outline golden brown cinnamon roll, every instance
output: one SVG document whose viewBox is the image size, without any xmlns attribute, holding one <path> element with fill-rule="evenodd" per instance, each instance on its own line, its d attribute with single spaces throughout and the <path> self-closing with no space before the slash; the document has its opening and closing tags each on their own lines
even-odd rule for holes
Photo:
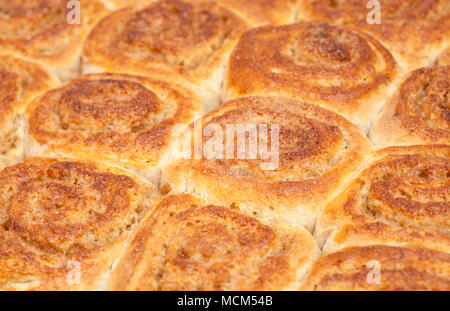
<svg viewBox="0 0 450 311">
<path fill-rule="evenodd" d="M 382 113 L 376 120 L 371 130 L 370 135 L 371 140 L 375 147 L 380 148 L 396 145 L 439 144 L 450 144 L 450 66 L 443 66 L 441 67 L 428 67 L 416 70 L 409 75 L 390 100 L 386 104 Z"/>
<path fill-rule="evenodd" d="M 151 215 L 141 223 L 111 277 L 108 286 L 109 290 L 285 290 L 298 288 L 300 280 L 304 277 L 312 261 L 318 254 L 318 249 L 312 236 L 303 229 L 295 229 L 278 225 L 270 225 L 262 223 L 254 218 L 241 214 L 229 206 L 217 206 L 192 196 L 183 194 L 167 196 L 157 203 Z"/>
<path fill-rule="evenodd" d="M 10 164 L 22 160 L 24 155 L 23 138 L 23 109 L 30 99 L 46 89 L 57 85 L 58 79 L 41 66 L 19 58 L 8 55 L 0 54 L 0 165 Z"/>
<path fill-rule="evenodd" d="M 450 66 L 450 48 L 444 50 L 439 57 L 437 63 L 437 65 L 444 66 Z"/>
<path fill-rule="evenodd" d="M 109 271 L 115 259 L 119 257 L 126 238 L 157 197 L 157 193 L 154 187 L 123 170 L 92 163 L 61 159 L 39 158 L 30 158 L 24 162 L 4 169 L 0 172 L 1 193 L 0 198 L 0 290 L 97 290 L 105 286 Z"/>
<path fill-rule="evenodd" d="M 370 165 L 347 187 L 345 191 L 330 203 L 319 218 L 314 234 L 321 246 L 326 240 L 324 251 L 328 251 L 348 245 L 359 245 L 393 243 L 400 245 L 417 245 L 449 251 L 450 243 L 450 219 L 449 215 L 450 205 L 450 147 L 443 145 L 427 146 L 393 147 L 378 151 L 373 155 Z"/>
<path fill-rule="evenodd" d="M 371 150 L 369 142 L 359 129 L 340 116 L 317 106 L 280 97 L 248 97 L 223 104 L 202 118 L 202 122 L 195 122 L 182 136 L 182 140 L 171 153 L 171 164 L 163 170 L 162 186 L 169 185 L 172 190 L 179 193 L 187 192 L 221 204 L 237 206 L 242 212 L 269 222 L 288 224 L 296 227 L 303 226 L 312 231 L 318 210 L 350 180 Z"/>
<path fill-rule="evenodd" d="M 254 25 L 280 25 L 294 23 L 296 16 L 296 10 L 301 0 L 217 0 L 223 5 L 232 10 Z"/>
<path fill-rule="evenodd" d="M 105 74 L 87 75 L 71 81 L 59 88 L 51 90 L 35 99 L 28 108 L 26 113 L 28 128 L 26 133 L 27 137 L 26 155 L 69 155 L 84 158 L 101 160 L 131 169 L 157 184 L 166 153 L 176 137 L 175 125 L 188 124 L 201 112 L 201 103 L 193 93 L 177 85 L 143 77 L 121 74 Z"/>
<path fill-rule="evenodd" d="M 359 291 L 363 290 L 380 291 L 434 291 L 439 290 L 450 291 L 450 254 L 421 248 L 376 245 L 363 247 L 351 247 L 329 254 L 324 255 L 313 264 L 311 271 L 301 287 L 302 290 L 330 291 Z"/>
<path fill-rule="evenodd" d="M 84 72 L 108 71 L 113 72 L 128 72 L 154 76 L 161 75 L 167 80 L 185 83 L 194 88 L 203 99 L 208 110 L 219 104 L 219 94 L 225 63 L 231 49 L 240 35 L 247 28 L 246 23 L 230 11 L 218 5 L 212 1 L 195 1 L 169 0 L 155 2 L 144 8 L 127 8 L 114 12 L 97 24 L 90 34 L 84 46 Z"/>
<path fill-rule="evenodd" d="M 47 64 L 61 79 L 65 80 L 78 74 L 80 62 L 81 45 L 89 30 L 99 18 L 105 14 L 106 10 L 99 0 L 92 0 L 63 1 L 58 0 L 0 0 L 0 51 L 23 55 L 28 58 Z"/>
<path fill-rule="evenodd" d="M 450 33 L 450 4 L 448 0 L 379 0 L 375 1 L 361 0 L 303 0 L 298 10 L 298 19 L 302 21 L 320 20 L 342 25 L 350 25 L 358 28 L 372 35 L 390 50 L 399 64 L 409 70 L 413 70 L 425 66 L 430 66 L 445 45 L 449 43 Z M 375 11 L 378 5 L 370 3 L 380 3 L 380 20 L 376 21 Z"/>
<path fill-rule="evenodd" d="M 362 33 L 320 22 L 314 22 L 275 27 L 266 27 L 249 30 L 241 37 L 231 56 L 225 79 L 225 99 L 231 99 L 247 95 L 281 95 L 298 98 L 311 103 L 317 104 L 341 114 L 367 132 L 374 117 L 381 108 L 386 96 L 394 91 L 398 68 L 391 54 L 377 41 Z"/>
</svg>

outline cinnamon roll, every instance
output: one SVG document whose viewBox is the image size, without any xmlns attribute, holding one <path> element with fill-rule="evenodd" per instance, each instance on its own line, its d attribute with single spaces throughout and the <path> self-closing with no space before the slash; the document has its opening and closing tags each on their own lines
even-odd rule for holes
<svg viewBox="0 0 450 311">
<path fill-rule="evenodd" d="M 408 70 L 412 70 L 431 65 L 444 46 L 450 42 L 450 4 L 448 0 L 379 0 L 375 1 L 361 0 L 348 1 L 344 0 L 303 0 L 298 10 L 298 19 L 302 21 L 322 20 L 342 25 L 347 25 L 359 28 L 373 36 L 389 49 L 399 63 Z"/>
<path fill-rule="evenodd" d="M 15 54 L 19 54 L 47 65 L 63 80 L 73 77 L 79 73 L 81 45 L 89 30 L 99 18 L 103 16 L 107 11 L 99 0 L 79 0 L 75 1 L 47 0 L 0 0 L 0 51 Z"/>
<path fill-rule="evenodd" d="M 269 225 L 235 211 L 232 206 L 209 205 L 207 201 L 188 195 L 170 195 L 159 201 L 150 216 L 141 223 L 108 282 L 108 290 L 175 290 L 179 291 L 192 290 L 285 290 L 298 288 L 300 280 L 304 277 L 312 261 L 318 254 L 318 249 L 312 236 L 303 229 L 297 229 L 276 225 Z"/>
<path fill-rule="evenodd" d="M 244 213 L 266 221 L 286 224 L 297 227 L 303 226 L 312 231 L 319 210 L 330 199 L 350 180 L 371 150 L 370 143 L 358 128 L 340 116 L 317 106 L 281 97 L 248 97 L 223 104 L 190 126 L 172 150 L 170 164 L 163 171 L 162 184 L 164 188 L 180 193 L 192 193 L 217 204 L 233 205 Z"/>
<path fill-rule="evenodd" d="M 219 94 L 225 62 L 232 48 L 240 35 L 247 27 L 246 23 L 230 11 L 220 6 L 215 1 L 199 1 L 170 0 L 155 2 L 144 8 L 130 7 L 114 12 L 99 22 L 89 35 L 83 49 L 84 73 L 103 71 L 135 73 L 154 76 L 159 75 L 165 79 L 187 85 L 195 90 L 203 99 L 207 109 L 211 109 L 219 103 Z"/>
<path fill-rule="evenodd" d="M 86 75 L 71 81 L 59 88 L 51 90 L 38 97 L 31 103 L 26 112 L 27 126 L 26 136 L 27 142 L 26 155 L 76 156 L 80 158 L 95 159 L 122 166 L 135 171 L 156 184 L 159 182 L 160 171 L 169 147 L 176 137 L 176 126 L 190 123 L 202 110 L 200 101 L 192 92 L 177 85 L 138 76 L 105 73 L 103 74 Z"/>
<path fill-rule="evenodd" d="M 217 0 L 223 5 L 232 10 L 254 25 L 280 25 L 293 23 L 296 18 L 295 13 L 300 1 L 302 0 Z"/>
<path fill-rule="evenodd" d="M 450 219 L 449 215 L 450 207 L 450 146 L 441 145 L 427 146 L 393 147 L 378 151 L 373 155 L 369 166 L 331 203 L 327 206 L 319 219 L 314 234 L 321 246 L 326 241 L 324 252 L 350 245 L 361 245 L 394 243 L 398 245 L 416 245 L 450 252 Z"/>
<path fill-rule="evenodd" d="M 302 290 L 330 291 L 359 291 L 363 290 L 380 291 L 450 291 L 450 254 L 423 248 L 403 247 L 377 245 L 362 247 L 351 247 L 329 254 L 325 255 L 315 262 L 308 276 L 301 287 Z"/>
<path fill-rule="evenodd" d="M 14 163 L 22 160 L 24 155 L 23 126 L 23 109 L 30 99 L 46 89 L 55 86 L 58 82 L 57 78 L 42 67 L 38 65 L 22 59 L 8 55 L 0 54 L 0 166 Z"/>
<path fill-rule="evenodd" d="M 444 50 L 439 57 L 437 63 L 437 65 L 444 66 L 450 66 L 450 48 Z"/>
<path fill-rule="evenodd" d="M 440 67 L 428 67 L 419 69 L 409 74 L 407 78 L 401 85 L 392 98 L 386 104 L 382 113 L 376 120 L 371 130 L 370 135 L 371 140 L 375 147 L 380 148 L 396 145 L 437 144 L 450 144 L 450 66 L 442 66 Z"/>
<path fill-rule="evenodd" d="M 378 41 L 363 33 L 321 22 L 312 22 L 276 27 L 267 27 L 252 29 L 243 34 L 231 56 L 225 78 L 225 99 L 231 99 L 247 95 L 281 95 L 298 98 L 311 103 L 317 104 L 341 114 L 367 132 L 373 118 L 382 107 L 385 97 L 395 90 L 395 82 L 399 72 L 395 61 L 389 52 Z"/>
<path fill-rule="evenodd" d="M 130 232 L 157 198 L 157 192 L 154 187 L 123 170 L 93 163 L 62 159 L 38 158 L 30 158 L 24 162 L 3 169 L 0 173 L 1 192 L 0 199 L 0 290 L 97 290 L 103 288 L 114 260 L 120 256 L 121 250 Z"/>
</svg>

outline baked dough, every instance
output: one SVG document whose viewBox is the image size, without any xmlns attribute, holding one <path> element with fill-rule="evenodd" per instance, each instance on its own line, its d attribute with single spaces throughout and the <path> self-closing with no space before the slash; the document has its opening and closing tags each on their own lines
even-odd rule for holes
<svg viewBox="0 0 450 311">
<path fill-rule="evenodd" d="M 381 115 L 376 120 L 370 134 L 370 139 L 376 148 L 380 148 L 397 145 L 436 144 L 450 144 L 450 108 L 449 104 L 450 82 L 450 66 L 440 66 L 422 68 L 410 73 L 390 100 L 388 100 Z"/>
<path fill-rule="evenodd" d="M 60 87 L 49 91 L 35 99 L 27 109 L 26 156 L 47 155 L 68 155 L 80 158 L 101 160 L 133 170 L 145 177 L 155 184 L 159 183 L 160 172 L 169 148 L 177 136 L 176 126 L 189 123 L 202 113 L 201 101 L 190 91 L 175 84 L 133 75 L 104 73 L 84 76 L 71 81 Z"/>
<path fill-rule="evenodd" d="M 31 158 L 24 162 L 6 168 L 0 172 L 1 193 L 0 198 L 0 283 L 0 290 L 98 290 L 104 287 L 114 260 L 119 257 L 126 239 L 137 223 L 150 208 L 159 194 L 154 187 L 128 172 L 99 164 L 67 159 Z"/>
<path fill-rule="evenodd" d="M 34 63 L 10 55 L 0 54 L 0 166 L 11 164 L 23 160 L 24 154 L 24 138 L 23 115 L 23 109 L 33 96 L 35 96 L 46 89 L 58 85 L 58 79 L 44 68 Z"/>
<path fill-rule="evenodd" d="M 76 7 L 69 6 L 69 1 L 53 0 L 6 0 L 0 2 L 0 53 L 20 54 L 35 61 L 44 63 L 64 81 L 79 74 L 81 46 L 89 30 L 107 11 L 99 0 L 77 0 L 80 5 L 80 24 L 72 24 L 67 21 L 76 22 L 73 14 Z"/>
<path fill-rule="evenodd" d="M 251 29 L 242 36 L 232 54 L 227 69 L 224 93 L 227 100 L 249 95 L 280 95 L 297 98 L 326 108 L 339 113 L 358 126 L 366 133 L 369 129 L 372 121 L 383 105 L 385 98 L 394 92 L 399 72 L 398 66 L 389 52 L 378 41 L 363 33 L 321 22 L 312 22 L 276 27 L 266 27 Z"/>
<path fill-rule="evenodd" d="M 83 49 L 83 73 L 89 73 L 101 71 L 135 73 L 154 77 L 158 75 L 169 81 L 177 82 L 194 89 L 203 100 L 206 109 L 210 110 L 219 104 L 219 97 L 225 63 L 232 48 L 242 32 L 248 28 L 247 24 L 235 14 L 211 1 L 197 1 L 170 0 L 155 2 L 143 8 L 130 7 L 114 12 L 99 22 L 89 35 Z"/>
<path fill-rule="evenodd" d="M 305 229 L 295 229 L 278 225 L 270 225 L 262 223 L 254 218 L 242 214 L 228 206 L 216 206 L 192 196 L 184 195 L 171 195 L 159 201 L 150 216 L 141 223 L 111 277 L 108 286 L 108 290 L 174 290 L 178 291 L 203 290 L 296 290 L 312 262 L 318 255 L 318 249 L 312 236 Z"/>
<path fill-rule="evenodd" d="M 237 206 L 242 212 L 268 222 L 286 224 L 296 227 L 303 226 L 312 231 L 318 213 L 328 200 L 338 193 L 346 183 L 350 181 L 371 150 L 370 143 L 358 128 L 340 116 L 317 106 L 281 97 L 247 97 L 225 103 L 203 117 L 201 121 L 195 122 L 202 127 L 198 135 L 198 125 L 192 124 L 171 153 L 172 157 L 168 166 L 163 170 L 162 185 L 178 193 L 191 193 L 212 202 Z M 194 146 L 186 151 L 186 146 Z M 199 135 L 203 132 L 203 140 Z M 231 126 L 235 126 L 233 132 Z"/>
<path fill-rule="evenodd" d="M 422 67 L 432 65 L 437 56 L 450 41 L 450 2 L 446 0 L 379 0 L 380 6 L 380 24 L 372 23 L 373 17 L 372 12 L 375 6 L 370 6 L 370 0 L 354 0 L 350 1 L 344 0 L 302 0 L 298 12 L 298 20 L 303 21 L 319 20 L 333 22 L 331 23 L 356 27 L 370 34 L 387 47 L 394 56 L 399 64 L 409 71 Z"/>
<path fill-rule="evenodd" d="M 448 252 L 450 244 L 449 226 L 450 222 L 449 214 L 450 202 L 450 146 L 427 146 L 393 147 L 375 152 L 371 157 L 370 164 L 342 193 L 327 206 L 319 219 L 313 234 L 321 247 L 326 242 L 323 251 L 327 252 L 350 245 L 361 245 L 395 243 L 399 245 L 417 245 L 423 247 L 436 249 Z"/>
<path fill-rule="evenodd" d="M 217 0 L 223 5 L 232 10 L 245 19 L 253 25 L 261 26 L 262 25 L 280 25 L 293 23 L 296 18 L 296 10 L 301 0 Z"/>
<path fill-rule="evenodd" d="M 385 245 L 375 245 L 362 247 L 351 247 L 325 255 L 315 262 L 310 273 L 300 289 L 303 290 L 330 291 L 360 291 L 364 290 L 379 291 L 434 291 L 439 290 L 446 291 L 450 290 L 450 254 L 423 248 L 389 246 Z"/>
<path fill-rule="evenodd" d="M 448 65 L 446 66 L 450 66 L 450 48 L 444 50 L 439 57 L 437 63 L 437 65 L 443 66 Z"/>
</svg>

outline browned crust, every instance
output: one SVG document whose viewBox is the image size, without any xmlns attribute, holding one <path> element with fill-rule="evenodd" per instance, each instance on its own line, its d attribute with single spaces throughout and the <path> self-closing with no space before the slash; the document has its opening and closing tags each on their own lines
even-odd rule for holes
<svg viewBox="0 0 450 311">
<path fill-rule="evenodd" d="M 450 254 L 421 248 L 411 248 L 376 245 L 364 247 L 350 247 L 331 254 L 326 254 L 315 262 L 308 276 L 301 287 L 302 290 L 332 291 L 358 291 L 363 290 L 384 291 L 424 291 L 439 290 L 446 291 L 450 290 Z M 376 266 L 371 264 L 376 262 L 380 269 L 379 285 L 376 279 L 371 277 L 371 273 L 374 274 Z"/>
<path fill-rule="evenodd" d="M 156 167 L 174 139 L 172 132 L 174 125 L 189 124 L 201 111 L 201 103 L 193 93 L 179 86 L 161 81 L 143 77 L 121 74 L 105 74 L 86 75 L 67 83 L 61 87 L 50 91 L 35 99 L 27 110 L 29 134 L 39 145 L 57 153 L 70 154 L 83 157 L 108 160 L 138 168 Z"/>
<path fill-rule="evenodd" d="M 133 175 L 127 175 L 121 170 L 93 163 L 76 161 L 66 159 L 30 158 L 23 163 L 5 168 L 0 174 L 0 182 L 2 186 L 0 204 L 0 234 L 2 242 L 0 246 L 0 288 L 4 290 L 23 289 L 40 290 L 99 289 L 106 276 L 113 259 L 120 253 L 120 247 L 129 232 L 149 208 L 157 195 L 156 189 Z M 78 262 L 80 270 L 80 284 L 70 284 L 70 262 Z"/>
<path fill-rule="evenodd" d="M 381 24 L 371 24 L 367 23 L 367 17 L 371 9 L 367 8 L 368 1 L 364 0 L 349 1 L 345 0 L 306 0 L 301 2 L 298 12 L 298 20 L 323 20 L 342 25 L 351 25 L 367 32 L 379 40 L 391 51 L 399 62 L 409 70 L 413 70 L 433 63 L 435 57 L 449 41 L 450 35 L 450 3 L 446 0 L 381 0 Z"/>
<path fill-rule="evenodd" d="M 442 145 L 429 146 L 393 147 L 374 152 L 369 166 L 347 187 L 345 191 L 329 204 L 321 216 L 316 227 L 315 235 L 321 245 L 330 234 L 325 246 L 325 251 L 348 245 L 364 245 L 378 243 L 388 243 L 413 244 L 448 251 L 450 244 L 449 228 L 450 192 L 449 176 L 450 172 L 450 147 Z"/>
<path fill-rule="evenodd" d="M 107 12 L 101 1 L 95 0 L 80 0 L 82 21 L 80 25 L 73 24 L 69 24 L 66 17 L 70 10 L 66 6 L 66 1 L 56 0 L 38 0 L 30 1 L 28 0 L 21 4 L 14 3 L 0 6 L 0 42 L 0 49 L 5 52 L 17 53 L 35 60 L 41 61 L 52 66 L 60 66 L 73 59 L 79 50 L 83 41 L 86 36 L 88 31 L 95 23 L 95 22 Z"/>
<path fill-rule="evenodd" d="M 152 214 L 140 226 L 111 277 L 108 288 L 112 290 L 277 290 L 295 288 L 300 276 L 315 256 L 318 250 L 313 239 L 306 231 L 266 225 L 253 218 L 238 213 L 228 207 L 209 205 L 204 201 L 189 195 L 171 195 L 158 202 Z"/>
<path fill-rule="evenodd" d="M 382 113 L 375 122 L 370 134 L 371 140 L 377 148 L 379 148 L 395 145 L 434 144 L 450 144 L 450 109 L 449 105 L 450 79 L 450 66 L 443 66 L 441 67 L 429 67 L 419 69 L 409 74 L 409 75 L 386 105 Z"/>
<path fill-rule="evenodd" d="M 160 73 L 172 79 L 187 77 L 190 82 L 208 79 L 230 50 L 239 36 L 247 27 L 246 23 L 230 11 L 218 5 L 213 1 L 193 1 L 170 0 L 155 2 L 144 8 L 126 8 L 112 13 L 99 22 L 89 35 L 83 50 L 84 59 L 90 65 L 97 66 L 111 72 L 131 72 L 146 75 L 150 72 L 154 74 Z"/>
<path fill-rule="evenodd" d="M 292 215 L 291 222 L 306 222 L 309 229 L 317 212 L 324 203 L 349 180 L 371 150 L 370 144 L 358 128 L 338 115 L 317 106 L 281 97 L 248 97 L 226 103 L 202 118 L 203 130 L 209 123 L 221 126 L 226 134 L 225 124 L 268 124 L 269 128 L 277 124 L 280 129 L 279 165 L 273 170 L 262 171 L 260 164 L 268 161 L 260 158 L 252 160 L 237 160 L 236 155 L 237 144 L 235 144 L 234 159 L 212 160 L 181 159 L 167 168 L 163 175 L 163 183 L 167 182 L 175 191 L 193 191 L 229 204 L 234 203 L 238 205 L 255 205 L 260 212 L 265 212 L 283 222 Z"/>
<path fill-rule="evenodd" d="M 0 164 L 1 166 L 17 162 L 23 160 L 24 154 L 23 127 L 23 109 L 33 97 L 49 88 L 54 87 L 58 84 L 58 80 L 45 69 L 37 64 L 10 55 L 0 54 Z"/>
<path fill-rule="evenodd" d="M 377 41 L 363 33 L 321 22 L 312 22 L 276 27 L 266 27 L 249 30 L 242 36 L 232 54 L 225 80 L 225 91 L 227 99 L 248 95 L 282 95 L 298 98 L 314 104 L 318 104 L 341 114 L 364 129 L 368 129 L 372 116 L 376 114 L 398 73 L 397 65 L 390 53 Z"/>
</svg>

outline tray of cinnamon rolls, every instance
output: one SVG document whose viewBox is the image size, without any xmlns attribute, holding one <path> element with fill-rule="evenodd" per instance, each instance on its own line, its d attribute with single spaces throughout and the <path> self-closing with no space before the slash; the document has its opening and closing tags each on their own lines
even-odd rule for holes
<svg viewBox="0 0 450 311">
<path fill-rule="evenodd" d="M 444 0 L 51 0 L 0 0 L 0 291 L 377 291 L 390 290 L 450 291 L 450 1 Z"/>
</svg>

